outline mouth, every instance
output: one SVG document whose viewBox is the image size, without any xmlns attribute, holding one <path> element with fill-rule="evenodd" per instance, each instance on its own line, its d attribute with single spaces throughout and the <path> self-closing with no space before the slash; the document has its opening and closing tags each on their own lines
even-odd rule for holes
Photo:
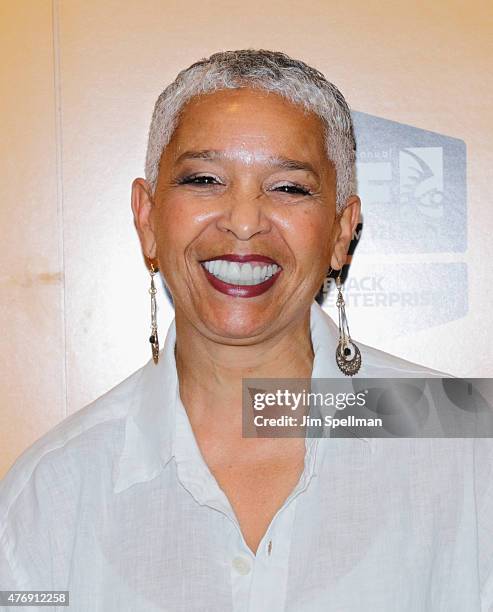
<svg viewBox="0 0 493 612">
<path fill-rule="evenodd" d="M 200 262 L 208 281 L 214 288 L 222 293 L 235 297 L 253 297 L 262 294 L 272 287 L 279 277 L 282 267 L 273 259 L 264 255 L 254 254 L 241 255 L 233 254 L 225 254 L 209 259 Z"/>
</svg>

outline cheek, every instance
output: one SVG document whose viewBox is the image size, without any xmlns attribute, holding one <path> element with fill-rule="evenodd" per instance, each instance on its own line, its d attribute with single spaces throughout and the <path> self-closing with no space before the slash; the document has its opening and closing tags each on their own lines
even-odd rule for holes
<svg viewBox="0 0 493 612">
<path fill-rule="evenodd" d="M 298 209 L 278 220 L 281 227 L 282 227 L 285 238 L 288 242 L 294 254 L 307 259 L 311 258 L 312 262 L 316 262 L 318 259 L 323 260 L 327 258 L 330 248 L 331 218 L 324 209 L 316 210 L 312 209 L 300 210 Z"/>
<path fill-rule="evenodd" d="M 181 251 L 197 237 L 207 221 L 210 211 L 207 211 L 204 204 L 190 201 L 183 197 L 173 197 L 162 201 L 156 213 L 156 225 L 159 245 L 174 245 L 177 254 Z"/>
</svg>

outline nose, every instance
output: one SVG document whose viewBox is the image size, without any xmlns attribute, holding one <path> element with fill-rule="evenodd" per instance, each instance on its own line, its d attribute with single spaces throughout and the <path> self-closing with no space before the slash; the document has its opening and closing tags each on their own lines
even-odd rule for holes
<svg viewBox="0 0 493 612">
<path fill-rule="evenodd" d="M 239 240 L 248 240 L 258 234 L 263 234 L 269 232 L 271 228 L 271 223 L 266 212 L 262 194 L 256 195 L 241 193 L 231 194 L 217 223 L 218 230 L 225 232 L 231 232 Z"/>
</svg>

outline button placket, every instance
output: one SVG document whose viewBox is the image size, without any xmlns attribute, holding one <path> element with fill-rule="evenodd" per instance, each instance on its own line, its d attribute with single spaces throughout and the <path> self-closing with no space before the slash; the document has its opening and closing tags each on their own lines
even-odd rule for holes
<svg viewBox="0 0 493 612">
<path fill-rule="evenodd" d="M 249 557 L 246 552 L 242 550 L 242 542 L 237 542 L 241 545 L 233 552 L 231 559 L 230 566 L 233 612 L 248 612 L 249 608 L 249 600 L 254 572 L 255 560 Z"/>
<path fill-rule="evenodd" d="M 252 579 L 248 612 L 283 612 L 285 605 L 292 533 L 294 526 L 298 496 L 295 496 L 288 505 L 276 518 L 275 525 L 272 524 L 265 540 L 258 549 Z"/>
<path fill-rule="evenodd" d="M 319 440 L 311 439 L 305 439 L 306 449 L 305 464 L 303 474 L 298 484 L 273 518 L 257 552 L 251 585 L 248 612 L 283 612 L 286 598 L 290 548 L 296 513 L 296 509 L 299 497 L 308 487 L 311 480 L 316 474 L 316 459 Z"/>
</svg>

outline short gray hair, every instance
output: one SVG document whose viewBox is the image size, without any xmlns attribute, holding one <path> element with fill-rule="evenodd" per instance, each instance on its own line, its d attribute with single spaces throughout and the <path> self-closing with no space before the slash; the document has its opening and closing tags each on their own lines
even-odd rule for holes
<svg viewBox="0 0 493 612">
<path fill-rule="evenodd" d="M 165 88 L 156 101 L 149 132 L 145 169 L 145 177 L 155 194 L 161 156 L 169 142 L 178 123 L 181 109 L 194 96 L 223 89 L 236 89 L 242 87 L 260 88 L 277 94 L 319 116 L 324 126 L 324 136 L 328 158 L 334 164 L 337 180 L 336 198 L 337 212 L 341 213 L 348 197 L 355 193 L 355 143 L 352 120 L 348 104 L 339 89 L 325 78 L 323 74 L 314 68 L 281 52 L 259 49 L 221 51 L 194 63 L 179 73 L 175 80 Z"/>
</svg>

